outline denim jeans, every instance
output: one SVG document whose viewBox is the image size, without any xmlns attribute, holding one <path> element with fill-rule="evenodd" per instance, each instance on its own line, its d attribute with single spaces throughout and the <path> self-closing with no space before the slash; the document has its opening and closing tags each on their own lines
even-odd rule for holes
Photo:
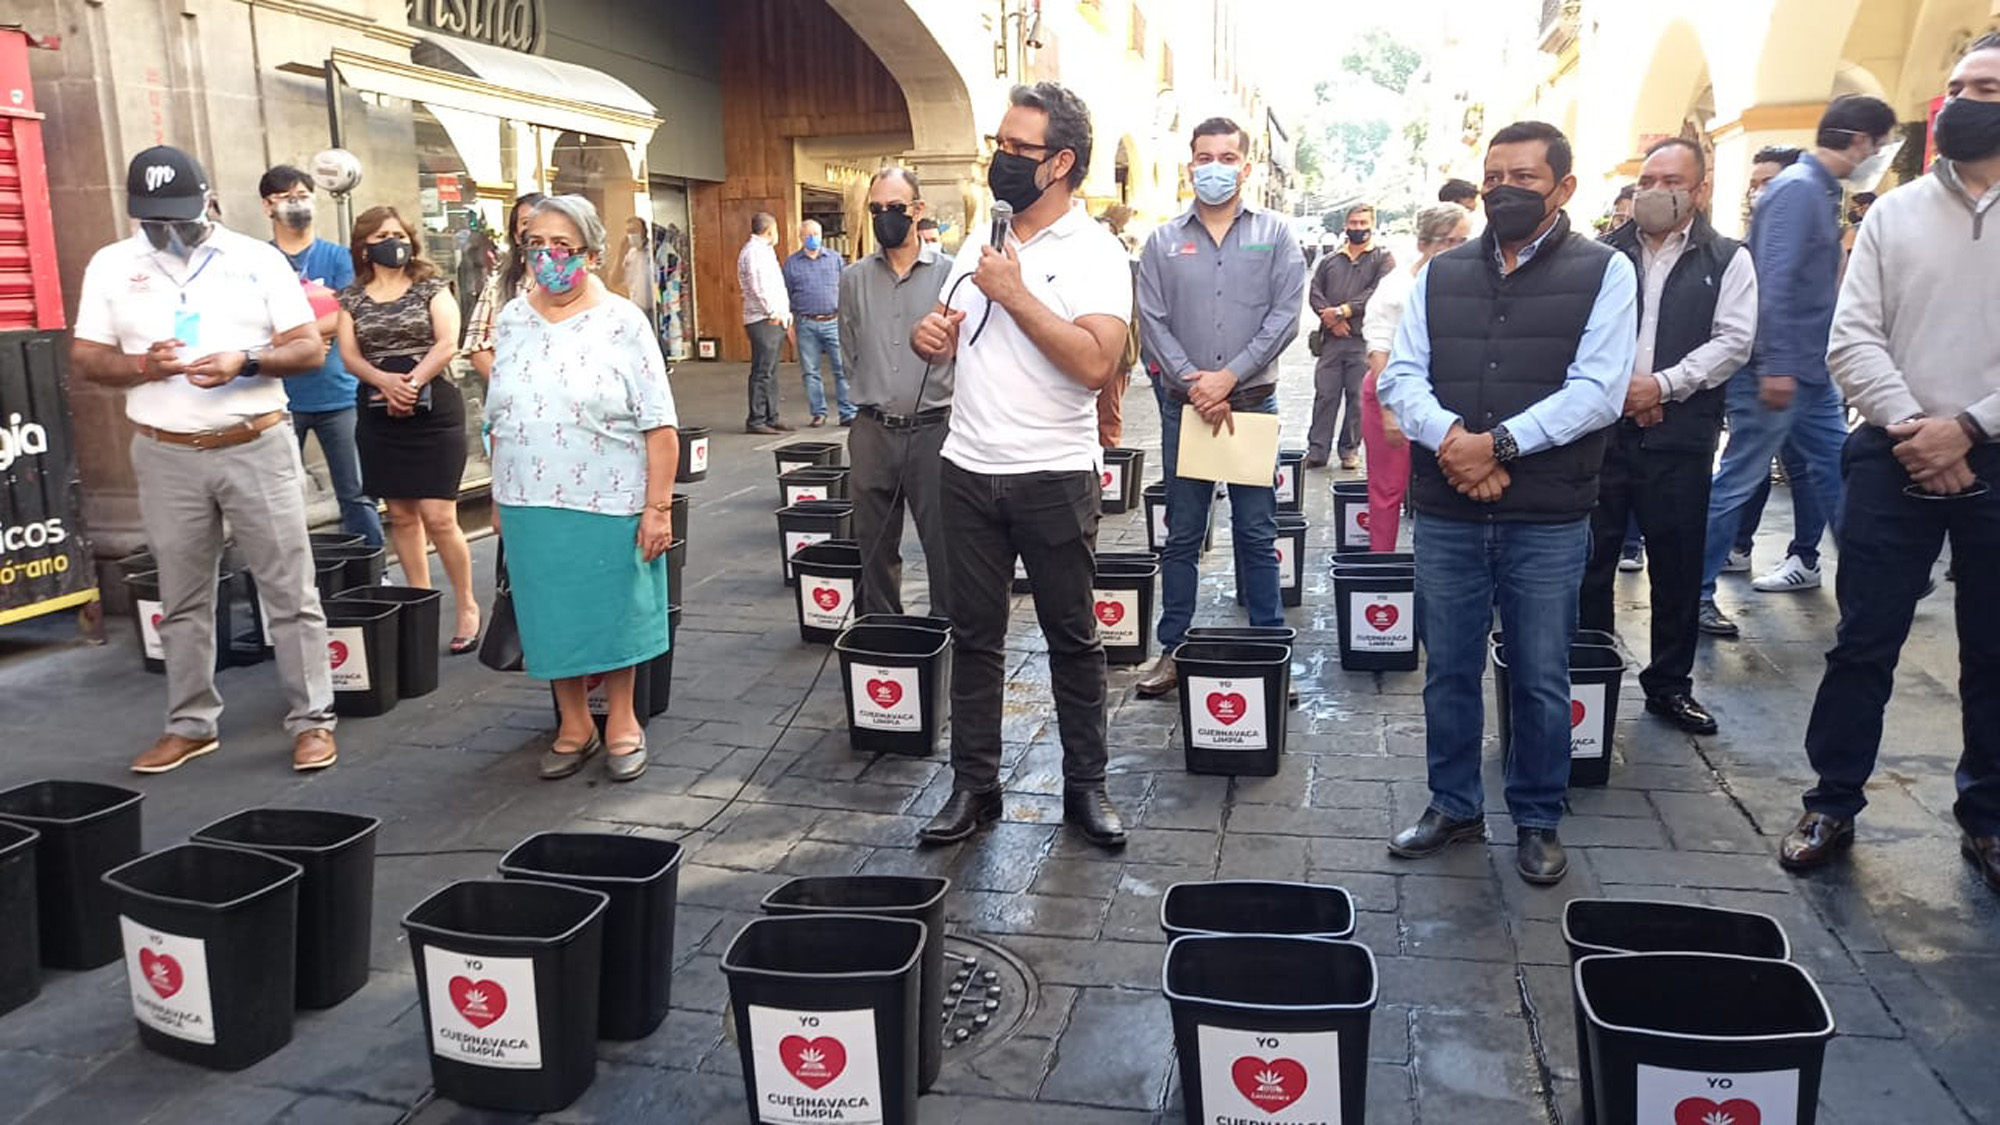
<svg viewBox="0 0 2000 1125">
<path fill-rule="evenodd" d="M 752 348 L 752 359 L 748 379 L 748 410 L 745 426 L 772 425 L 778 422 L 779 396 L 776 379 L 776 371 L 781 357 L 785 334 L 782 325 L 766 321 L 758 321 L 744 326 Z"/>
<path fill-rule="evenodd" d="M 1832 517 L 1836 541 L 1841 536 L 1841 449 L 1848 435 L 1840 395 L 1832 385 L 1798 385 L 1793 405 L 1782 411 L 1767 410 L 1758 400 L 1759 381 L 1741 372 L 1727 384 L 1726 398 L 1730 435 L 1714 477 L 1708 512 L 1701 598 L 1712 601 L 1718 575 L 1734 542 L 1743 510 L 1769 473 L 1771 462 L 1789 440 L 1803 474 L 1791 477 L 1792 490 L 1810 489 L 1819 511 Z"/>
<path fill-rule="evenodd" d="M 1213 481 L 1178 478 L 1176 471 L 1182 406 L 1167 397 L 1161 377 L 1153 387 L 1160 407 L 1163 469 L 1166 491 L 1168 535 L 1162 559 L 1162 603 L 1158 636 L 1163 652 L 1181 643 L 1193 615 L 1198 584 L 1201 545 L 1207 533 L 1215 490 Z M 1230 484 L 1231 534 L 1249 622 L 1259 626 L 1284 625 L 1276 551 L 1275 488 Z M 1258 413 L 1276 414 L 1277 402 L 1275 392 L 1251 410 Z"/>
<path fill-rule="evenodd" d="M 1818 558 L 1818 545 L 1826 525 L 1826 518 L 1819 508 L 1812 489 L 1801 485 L 1788 487 L 1794 516 L 1794 531 L 1786 553 L 1816 565 Z M 1750 554 L 1772 487 L 1768 473 L 1745 506 L 1739 519 L 1733 546 L 1739 553 Z M 1780 451 L 1778 461 L 1784 468 L 1788 481 L 1804 481 L 1809 474 L 1791 442 L 1787 441 Z"/>
<path fill-rule="evenodd" d="M 844 422 L 854 418 L 856 407 L 850 402 L 848 381 L 841 347 L 837 320 L 814 320 L 801 316 L 795 322 L 798 354 L 802 366 L 804 387 L 811 415 L 815 418 L 825 417 L 827 409 L 821 372 L 821 359 L 823 354 L 830 364 L 835 381 L 839 419 Z"/>
<path fill-rule="evenodd" d="M 383 530 L 375 501 L 363 492 L 360 465 L 355 439 L 356 409 L 352 407 L 333 411 L 293 411 L 293 421 L 302 453 L 308 432 L 317 436 L 341 513 L 343 530 L 350 534 L 362 535 L 371 548 L 384 545 Z"/>
<path fill-rule="evenodd" d="M 1458 521 L 1417 513 L 1414 530 L 1417 617 L 1426 656 L 1424 697 L 1430 806 L 1447 817 L 1462 819 L 1483 815 L 1481 756 L 1484 717 L 1482 692 L 1493 607 L 1497 603 L 1509 658 L 1511 741 L 1504 749 L 1506 803 L 1517 828 L 1554 828 L 1561 818 L 1570 769 L 1571 745 L 1569 652 L 1577 624 L 1578 592 L 1592 538 L 1588 518 L 1555 524 Z"/>
<path fill-rule="evenodd" d="M 1944 540 L 1949 536 L 1957 581 L 1955 604 L 1963 749 L 1956 773 L 1958 797 L 1954 812 L 1961 826 L 1974 837 L 2000 834 L 2000 490 L 1967 499 L 1918 499 L 1903 493 L 1910 483 L 1884 430 L 1870 426 L 1857 431 L 1847 444 L 1845 534 L 1835 588 L 1841 618 L 1806 730 L 1805 746 L 1819 783 L 1803 796 L 1806 810 L 1852 819 L 1866 804 L 1864 788 L 1874 769 L 1899 656 Z M 1974 448 L 1970 467 L 1989 488 L 2000 489 L 2000 444 Z M 1900 737 L 1900 748 L 1909 753 L 1938 754 L 1946 747 Z M 1942 679 L 1943 668 L 1927 669 Z"/>
</svg>

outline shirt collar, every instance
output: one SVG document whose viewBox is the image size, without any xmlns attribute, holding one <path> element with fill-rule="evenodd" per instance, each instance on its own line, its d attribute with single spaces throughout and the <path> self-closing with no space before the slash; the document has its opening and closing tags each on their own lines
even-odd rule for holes
<svg viewBox="0 0 2000 1125">
<path fill-rule="evenodd" d="M 1232 224 L 1245 217 L 1253 215 L 1263 210 L 1246 198 L 1239 196 L 1237 213 L 1231 219 Z M 1199 203 L 1191 203 L 1181 214 L 1176 221 L 1179 225 L 1184 226 L 1199 222 Z"/>
<path fill-rule="evenodd" d="M 1556 223 L 1521 249 L 1517 255 L 1517 269 L 1528 262 L 1536 255 L 1543 244 L 1562 224 Z M 1494 260 L 1504 269 L 1504 255 L 1496 239 L 1493 254 Z"/>
<path fill-rule="evenodd" d="M 936 265 L 941 255 L 940 247 L 929 243 L 924 243 L 912 265 L 912 274 L 919 267 Z M 894 267 L 888 260 L 886 248 L 879 247 L 869 257 L 888 269 L 894 276 Z"/>
<path fill-rule="evenodd" d="M 1969 202 L 1975 212 L 1983 213 L 2000 201 L 2000 182 L 1991 186 L 1982 198 L 1974 199 L 1956 173 L 1955 165 L 1947 158 L 1940 157 L 1934 162 L 1933 169 L 1936 176 L 1950 191 Z"/>
<path fill-rule="evenodd" d="M 1797 163 L 1807 168 L 1823 189 L 1831 193 L 1839 194 L 1841 190 L 1839 180 L 1811 151 L 1801 154 Z"/>
</svg>

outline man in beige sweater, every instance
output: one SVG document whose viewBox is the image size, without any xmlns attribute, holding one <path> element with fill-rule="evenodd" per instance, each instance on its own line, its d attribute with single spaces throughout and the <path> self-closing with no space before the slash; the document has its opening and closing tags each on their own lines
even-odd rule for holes
<svg viewBox="0 0 2000 1125">
<path fill-rule="evenodd" d="M 1837 587 L 1841 621 L 1806 732 L 1805 747 L 1820 781 L 1804 795 L 1805 814 L 1780 846 L 1780 862 L 1792 870 L 1819 866 L 1850 843 L 1879 747 L 1896 664 L 1944 540 L 1949 535 L 1958 579 L 1956 603 L 1964 748 L 1956 775 L 1963 853 L 1989 887 L 2000 892 L 2000 492 L 2000 316 L 2000 116 L 2000 33 L 1975 41 L 1955 69 L 1936 126 L 1940 157 L 1929 174 L 1880 198 L 1862 229 L 1836 307 L 1828 355 L 1832 377 L 1866 421 L 1846 444 L 1845 506 Z"/>
</svg>

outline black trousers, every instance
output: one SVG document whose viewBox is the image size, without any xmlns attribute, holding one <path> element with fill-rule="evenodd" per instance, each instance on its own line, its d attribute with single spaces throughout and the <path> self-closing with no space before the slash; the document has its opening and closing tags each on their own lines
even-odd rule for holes
<svg viewBox="0 0 2000 1125">
<path fill-rule="evenodd" d="M 941 461 L 944 527 L 950 543 L 949 585 L 955 648 L 952 689 L 951 751 L 956 788 L 982 793 L 1000 788 L 1002 710 L 1006 686 L 1005 646 L 1016 557 L 1022 561 L 1032 583 L 1035 610 L 1046 641 L 1067 787 L 1086 788 L 1103 784 L 1106 766 L 1106 663 L 1093 609 L 1094 551 L 1100 515 L 1100 484 L 1094 471 L 990 475 L 968 472 L 947 461 Z"/>
<path fill-rule="evenodd" d="M 1644 538 L 1651 593 L 1651 662 L 1638 676 L 1648 698 L 1692 692 L 1692 667 L 1699 641 L 1698 616 L 1711 477 L 1712 452 L 1641 449 L 1639 429 L 1620 422 L 1607 443 L 1598 504 L 1592 516 L 1592 550 L 1580 592 L 1579 627 L 1610 632 L 1615 627 L 1614 584 L 1628 520 L 1635 518 Z"/>
<path fill-rule="evenodd" d="M 929 612 L 935 616 L 952 618 L 949 585 L 949 550 L 939 492 L 940 450 L 949 428 L 944 418 L 909 427 L 891 429 L 865 411 L 855 416 L 847 444 L 850 462 L 849 494 L 853 504 L 853 531 L 864 552 L 860 600 L 863 614 L 900 614 L 905 612 L 901 589 L 904 513 L 906 508 L 914 520 L 927 565 L 929 580 Z"/>
</svg>

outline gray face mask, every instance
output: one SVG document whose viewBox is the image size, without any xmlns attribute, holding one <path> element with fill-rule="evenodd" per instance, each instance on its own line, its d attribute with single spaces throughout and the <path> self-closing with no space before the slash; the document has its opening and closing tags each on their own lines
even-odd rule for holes
<svg viewBox="0 0 2000 1125">
<path fill-rule="evenodd" d="M 294 231 L 303 231 L 311 228 L 314 220 L 314 204 L 310 201 L 287 201 L 276 205 L 275 213 L 277 220 Z"/>
</svg>

